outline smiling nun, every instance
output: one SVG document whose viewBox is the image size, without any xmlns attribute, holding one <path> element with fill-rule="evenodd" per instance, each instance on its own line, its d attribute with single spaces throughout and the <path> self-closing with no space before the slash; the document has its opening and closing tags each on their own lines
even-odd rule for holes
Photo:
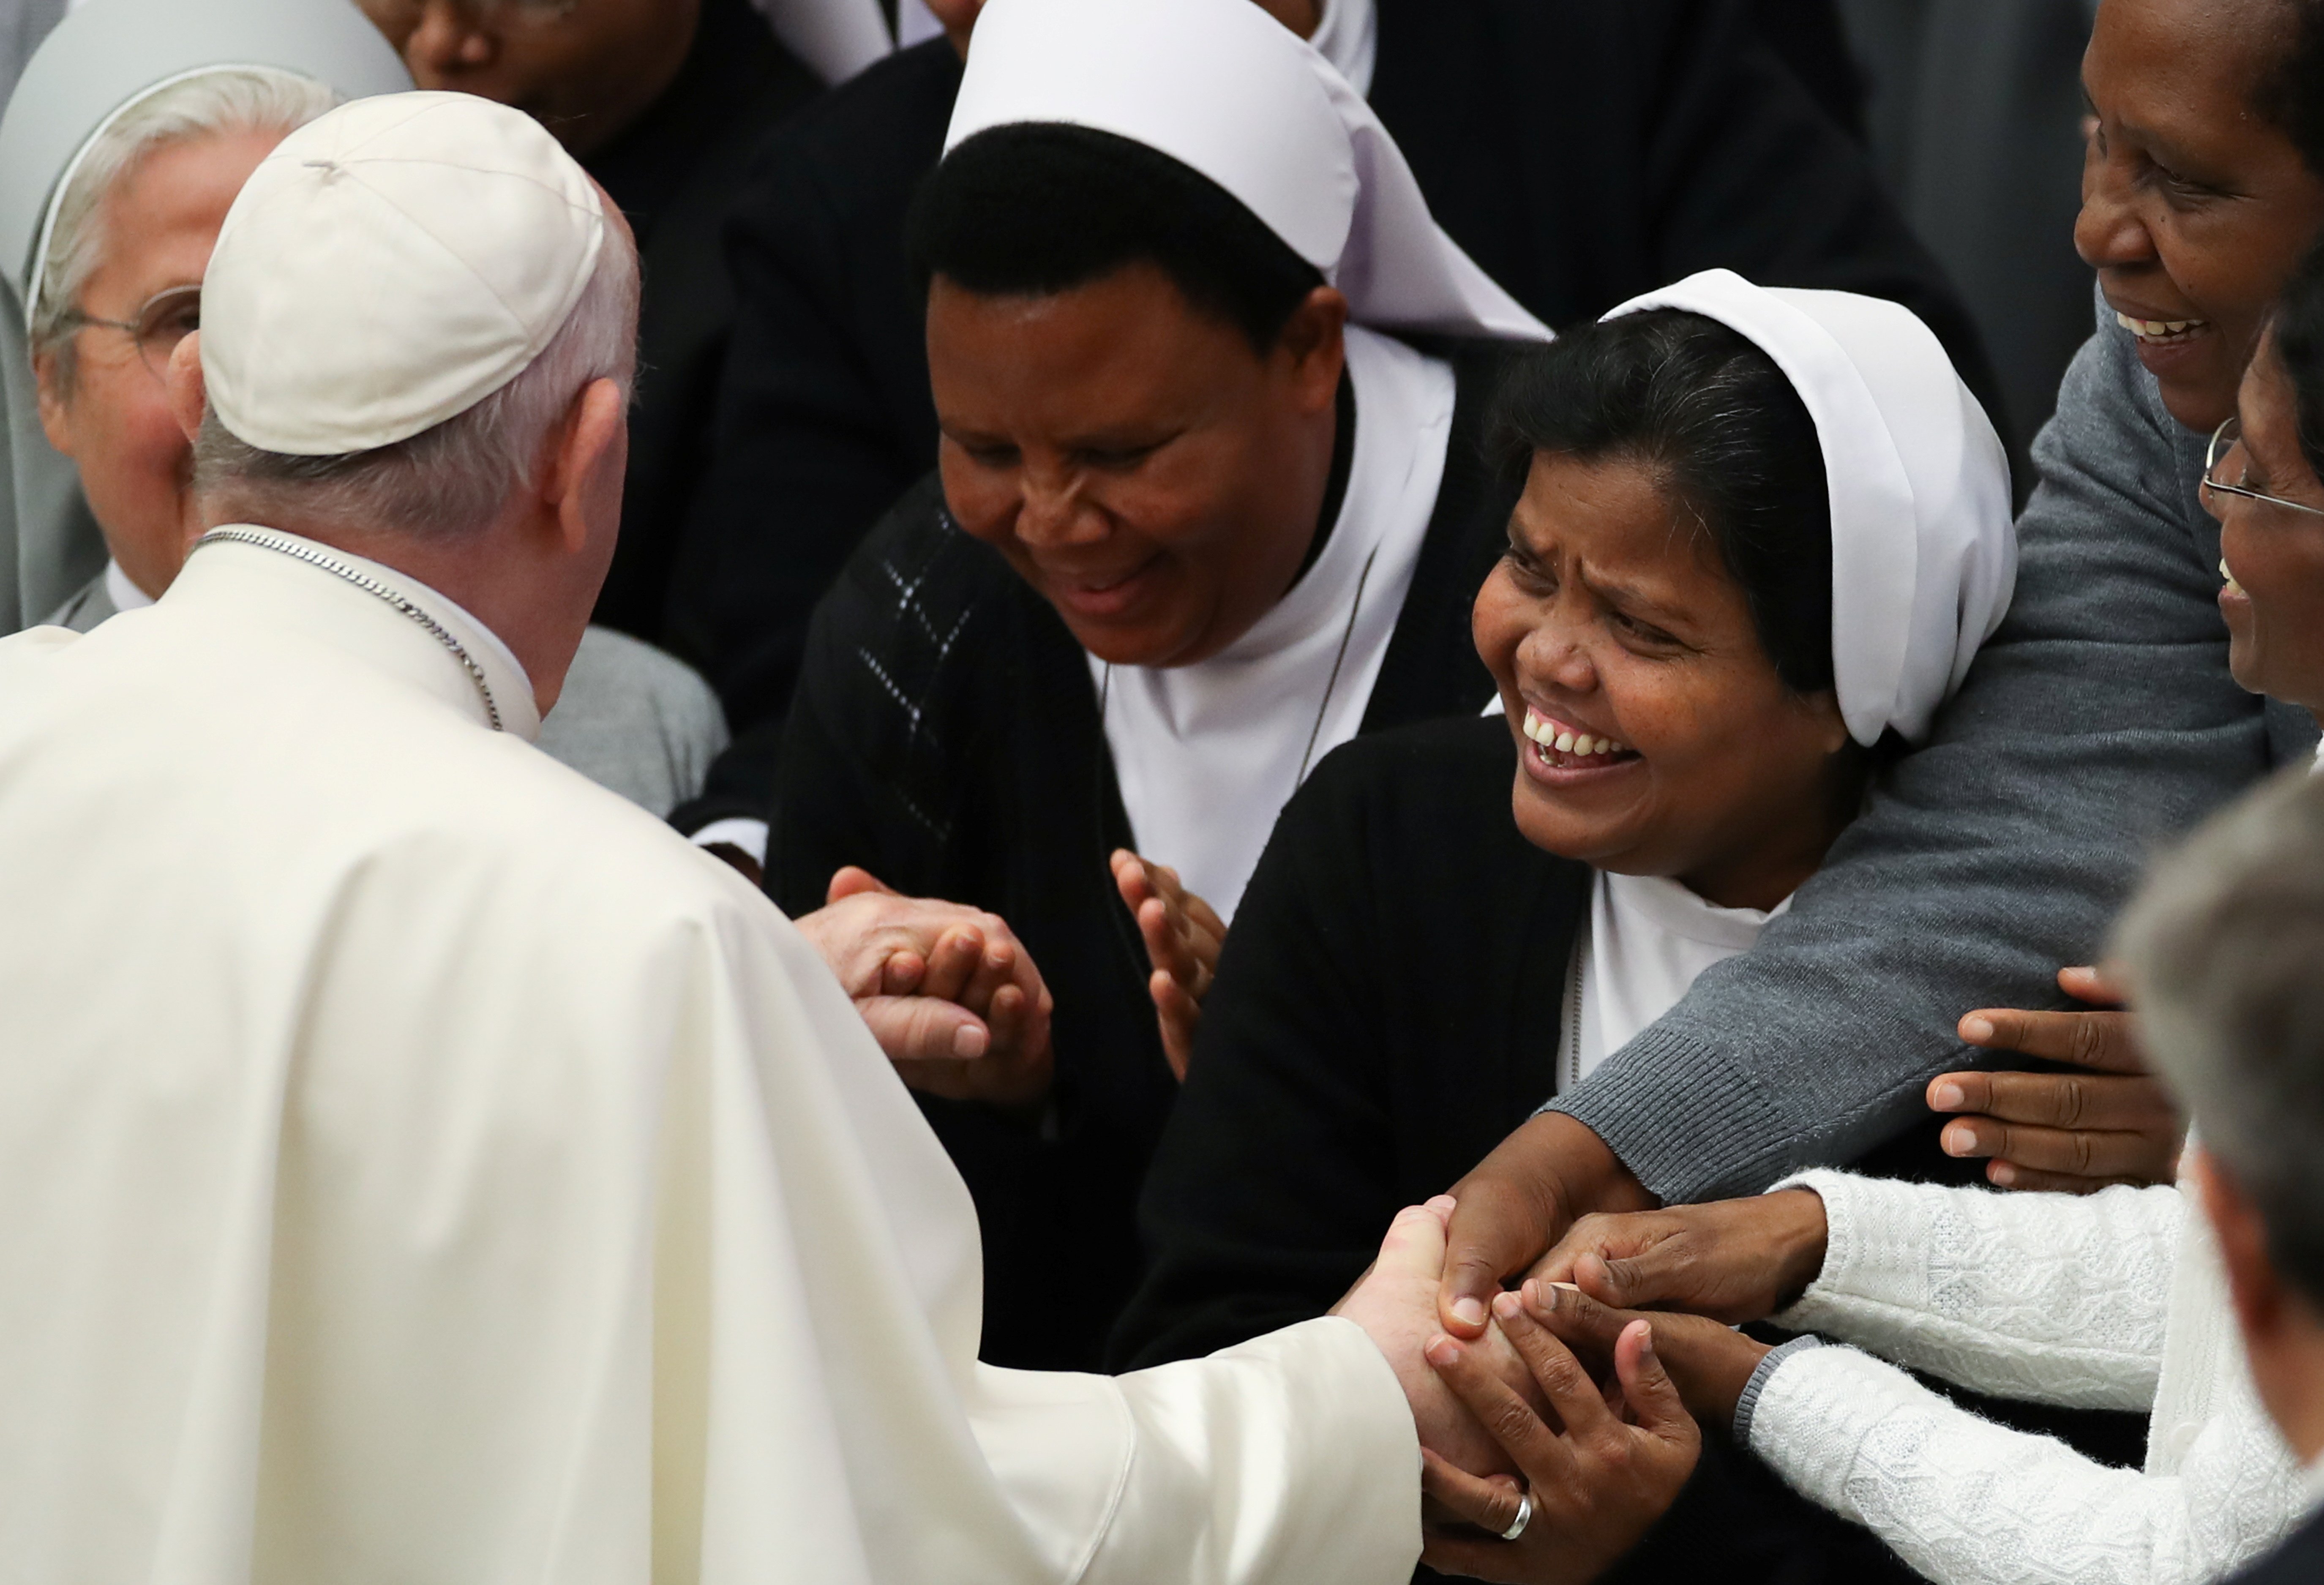
<svg viewBox="0 0 2324 1585">
<path fill-rule="evenodd" d="M 1228 919 L 1279 809 L 1316 761 L 1359 732 L 1477 707 L 1492 686 L 1466 638 L 1468 600 L 1499 550 L 1510 493 L 1480 461 L 1481 408 L 1509 346 L 1548 333 L 1443 235 L 1379 121 L 1321 55 L 1246 0 L 996 0 L 982 15 L 941 163 L 915 215 L 936 406 L 942 419 L 941 477 L 907 497 L 863 547 L 818 613 L 783 753 L 767 885 L 789 911 L 815 908 L 841 865 L 858 864 L 896 889 L 985 907 L 1010 921 L 1056 994 L 1056 1081 L 1042 1093 L 980 1100 L 974 1074 L 926 1106 L 976 1192 L 989 1258 L 987 1358 L 1027 1366 L 1089 1364 L 1136 1271 L 1131 1204 L 1176 1085 L 1148 981 L 1185 963 L 1141 938 L 1134 907 L 1206 930 L 1216 921 L 1132 862 L 1118 891 L 1109 855 L 1133 848 Z"/>
<path fill-rule="evenodd" d="M 1335 752 L 1286 810 L 1251 883 L 1208 1003 L 1192 1071 L 1153 1166 L 1141 1223 L 1155 1265 L 1116 1336 L 1119 1359 L 1178 1359 L 1327 1308 L 1360 1270 L 1408 1184 L 1451 1184 L 1552 1093 L 1570 1089 L 1755 937 L 1821 862 L 1891 754 L 1921 740 L 2007 606 L 2016 567 L 2006 467 L 1998 438 L 1930 331 L 1905 309 L 1855 294 L 1760 288 L 1716 270 L 1639 299 L 1529 358 L 1502 400 L 1493 448 L 1524 485 L 1498 564 L 1474 600 L 1474 643 L 1499 687 L 1490 715 L 1384 733 Z M 1814 1118 L 1824 1103 L 1806 1082 L 1769 1108 Z"/>
</svg>

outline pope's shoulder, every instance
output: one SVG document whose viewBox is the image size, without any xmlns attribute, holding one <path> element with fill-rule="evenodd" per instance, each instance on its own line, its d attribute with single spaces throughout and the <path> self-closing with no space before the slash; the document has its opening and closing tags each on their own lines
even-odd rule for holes
<svg viewBox="0 0 2324 1585">
<path fill-rule="evenodd" d="M 643 809 L 584 778 L 512 733 L 493 732 L 441 700 L 305 644 L 281 647 L 247 632 L 206 631 L 197 644 L 138 612 L 84 636 L 46 627 L 0 639 L 0 760 L 23 769 L 7 803 L 35 822 L 54 821 L 61 842 L 99 830 L 107 843 L 152 843 L 182 866 L 270 867 L 291 883 L 333 889 L 353 873 L 420 883 L 425 877 L 495 913 L 503 898 L 632 935 L 688 918 L 772 908 L 738 874 Z"/>
</svg>

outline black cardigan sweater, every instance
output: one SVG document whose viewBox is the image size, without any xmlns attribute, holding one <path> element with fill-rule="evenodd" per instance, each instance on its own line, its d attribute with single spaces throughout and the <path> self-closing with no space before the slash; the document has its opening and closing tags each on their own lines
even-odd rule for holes
<svg viewBox="0 0 2324 1585">
<path fill-rule="evenodd" d="M 1858 290 L 1902 301 L 1930 323 L 1980 396 L 1992 391 L 1983 351 L 1954 291 L 1886 196 L 1865 152 L 1823 112 L 1785 62 L 1846 98 L 1832 63 L 1844 56 L 1830 0 L 1378 0 L 1378 64 L 1369 99 L 1408 159 L 1439 223 L 1495 280 L 1550 326 L 1566 325 L 1700 269 L 1726 265 L 1761 283 Z M 962 69 L 946 41 L 935 40 L 882 60 L 795 117 L 769 142 L 728 236 L 739 305 L 711 463 L 687 529 L 685 632 L 700 635 L 739 742 L 711 776 L 711 797 L 679 824 L 762 811 L 779 733 L 752 730 L 781 715 L 795 687 L 812 607 L 875 520 L 933 465 L 937 438 L 926 364 L 922 302 L 908 273 L 902 240 L 911 192 L 937 160 Z"/>
<path fill-rule="evenodd" d="M 986 1258 L 984 1357 L 996 1364 L 1093 1368 L 1107 1330 L 1138 1276 L 1135 1197 L 1178 1088 L 1164 1058 L 1147 985 L 1151 965 L 1106 865 L 1111 849 L 1132 845 L 1084 653 L 1054 610 L 992 551 L 953 526 L 933 477 L 912 490 L 853 558 L 813 623 L 798 698 L 788 722 L 768 857 L 766 889 L 790 913 L 818 908 L 835 868 L 857 862 L 898 889 L 982 907 L 1010 921 L 1056 995 L 1054 1107 L 1044 1128 L 1027 1126 L 982 1105 L 920 1099 L 977 1201 Z M 1455 345 L 1456 402 L 1444 475 L 1417 565 L 1363 718 L 1366 732 L 1478 708 L 1493 688 L 1468 635 L 1472 596 L 1503 547 L 1515 487 L 1488 468 L 1479 443 L 1483 408 L 1508 351 L 1495 343 Z"/>
</svg>

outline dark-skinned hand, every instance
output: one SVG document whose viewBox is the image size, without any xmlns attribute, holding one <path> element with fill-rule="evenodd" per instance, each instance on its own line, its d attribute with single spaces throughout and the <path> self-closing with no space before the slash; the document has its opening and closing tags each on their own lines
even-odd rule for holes
<svg viewBox="0 0 2324 1585">
<path fill-rule="evenodd" d="M 2165 1091 L 2147 1072 L 2117 989 L 2098 969 L 2070 966 L 2057 976 L 2061 989 L 2092 1010 L 1977 1009 L 1960 1020 L 1959 1037 L 1974 1046 L 2074 1064 L 2073 1073 L 1963 1072 L 1941 1074 L 1926 1089 L 1931 1109 L 1960 1115 L 1941 1125 L 1941 1143 L 1949 1155 L 1989 1158 L 1985 1175 L 2005 1189 L 2089 1193 L 2112 1184 L 2167 1183 L 2173 1179 L 2185 1129 Z"/>
<path fill-rule="evenodd" d="M 1631 1549 L 1676 1497 L 1700 1457 L 1701 1435 L 1656 1352 L 1655 1333 L 1646 1322 L 1633 1324 L 1614 1341 L 1606 1384 L 1594 1380 L 1570 1350 L 1505 1293 L 1495 1301 L 1496 1335 L 1506 1335 L 1528 1367 L 1554 1418 L 1547 1420 L 1478 1359 L 1478 1345 L 1439 1336 L 1427 1357 L 1462 1400 L 1507 1451 L 1521 1479 L 1476 1477 L 1423 1450 L 1423 1489 L 1437 1512 L 1465 1523 L 1425 1529 L 1423 1561 L 1440 1571 L 1523 1585 L 1580 1585 L 1597 1577 Z M 1521 1494 L 1535 1505 L 1529 1523 L 1516 1541 L 1499 1539 L 1517 1515 Z"/>
<path fill-rule="evenodd" d="M 1562 1113 L 1543 1112 L 1520 1126 L 1450 1191 L 1457 1203 L 1448 1234 L 1448 1257 L 1439 1305 L 1442 1325 L 1455 1338 L 1473 1340 L 1483 1335 L 1491 1302 L 1507 1279 L 1526 1273 L 1554 1245 L 1575 1218 L 1593 1212 L 1646 1210 L 1656 1203 L 1589 1127 Z"/>
<path fill-rule="evenodd" d="M 1790 1305 L 1820 1273 L 1826 1251 L 1827 1224 L 1822 1200 L 1810 1189 L 1792 1189 L 1762 1195 L 1630 1213 L 1596 1213 L 1578 1220 L 1533 1273 L 1540 1282 L 1573 1285 L 1605 1304 L 1625 1310 L 1683 1310 L 1733 1324 L 1763 1319 Z"/>
<path fill-rule="evenodd" d="M 1151 862 L 1128 850 L 1116 850 L 1109 861 L 1120 896 L 1135 917 L 1153 965 L 1148 991 L 1156 1008 L 1166 1057 L 1177 1079 L 1185 1081 L 1203 1001 L 1213 981 L 1226 927 L 1209 903 L 1184 887 L 1175 869 Z"/>
<path fill-rule="evenodd" d="M 1686 1406 L 1698 1420 L 1725 1427 L 1731 1424 L 1740 1396 L 1770 1347 L 1708 1317 L 1667 1311 L 1642 1313 L 1603 1305 L 1573 1286 L 1536 1280 L 1526 1282 L 1517 1296 L 1526 1313 L 1557 1335 L 1585 1364 L 1598 1368 L 1613 1359 L 1617 1342 L 1635 1322 L 1644 1321 L 1651 1326 L 1655 1347 Z"/>
<path fill-rule="evenodd" d="M 1054 1067 L 1050 1042 L 1052 998 L 1029 954 L 1000 917 L 955 903 L 898 895 L 859 867 L 848 866 L 834 874 L 825 907 L 795 921 L 837 976 L 907 1085 L 932 1093 L 1018 1110 L 1038 1104 L 1047 1094 Z"/>
</svg>

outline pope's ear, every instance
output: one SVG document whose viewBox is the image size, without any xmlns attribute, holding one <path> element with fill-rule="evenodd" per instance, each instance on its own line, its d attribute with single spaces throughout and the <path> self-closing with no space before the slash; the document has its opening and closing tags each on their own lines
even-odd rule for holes
<svg viewBox="0 0 2324 1585">
<path fill-rule="evenodd" d="M 613 532 L 618 527 L 628 453 L 628 393 L 622 382 L 601 376 L 578 394 L 564 429 L 549 489 L 568 550 L 580 550 L 596 532 Z"/>
<path fill-rule="evenodd" d="M 172 414 L 189 444 L 198 441 L 205 412 L 206 385 L 200 357 L 198 329 L 187 334 L 173 350 L 164 378 L 166 397 Z"/>
</svg>

